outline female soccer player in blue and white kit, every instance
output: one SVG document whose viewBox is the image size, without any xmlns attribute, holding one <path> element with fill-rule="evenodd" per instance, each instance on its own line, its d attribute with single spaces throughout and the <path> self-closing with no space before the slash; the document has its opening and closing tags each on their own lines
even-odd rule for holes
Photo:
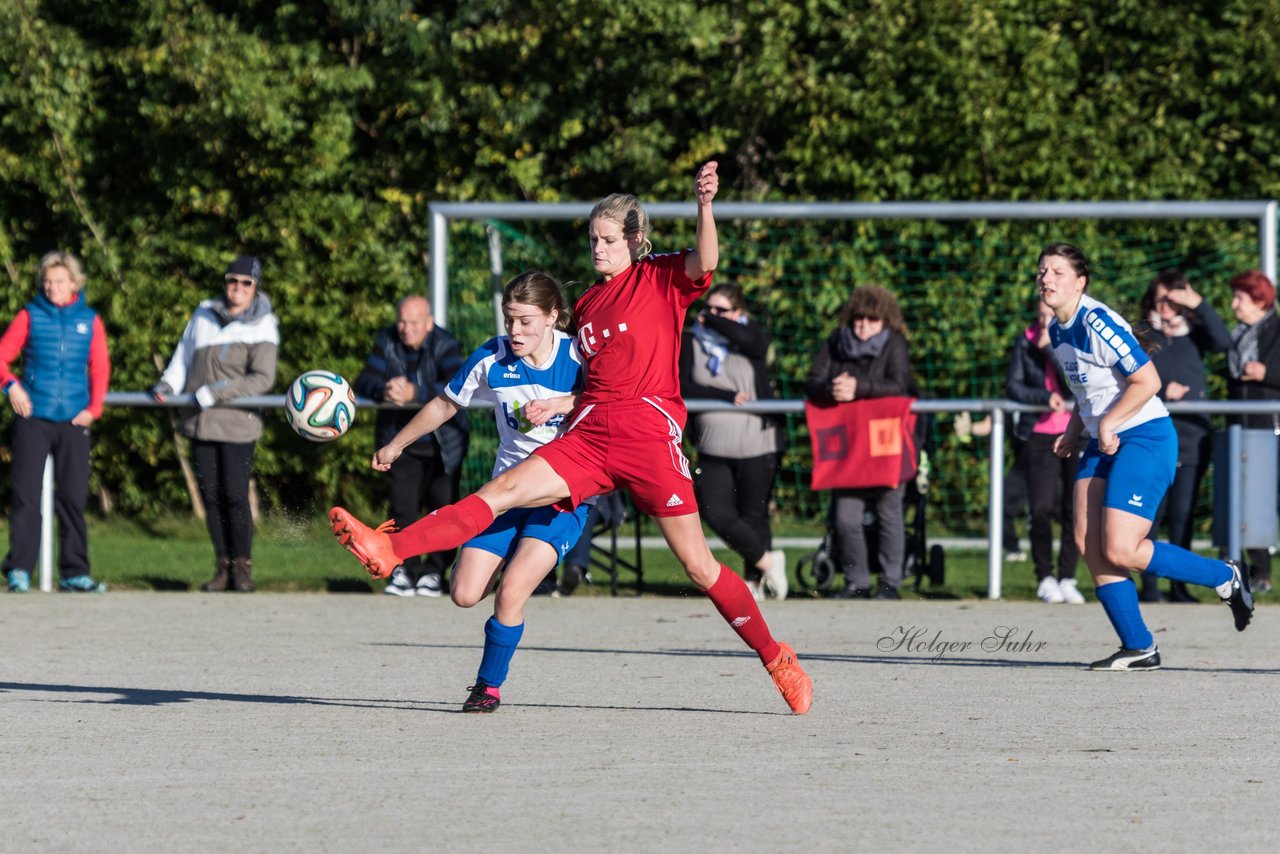
<svg viewBox="0 0 1280 854">
<path fill-rule="evenodd" d="M 374 455 L 372 467 L 383 472 L 417 439 L 434 430 L 474 400 L 493 401 L 500 442 L 493 477 L 527 457 L 536 448 L 554 438 L 565 415 L 571 411 L 583 382 L 583 367 L 573 338 L 562 331 L 571 321 L 558 283 L 549 275 L 534 271 L 517 276 L 504 288 L 503 305 L 507 335 L 495 337 L 472 353 L 441 394 L 427 404 L 391 441 Z M 465 542 L 451 578 L 451 596 L 456 605 L 469 608 L 483 599 L 492 588 L 498 573 L 505 566 L 492 617 L 485 623 L 485 642 L 480 671 L 462 710 L 472 712 L 492 712 L 500 705 L 500 689 L 523 630 L 523 608 L 534 589 L 581 536 L 590 499 L 571 512 L 561 512 L 554 507 L 518 508 L 503 513 L 482 533 Z"/>
<path fill-rule="evenodd" d="M 1177 438 L 1167 411 L 1156 395 L 1161 384 L 1158 373 L 1127 323 L 1103 303 L 1087 295 L 1089 268 L 1084 252 L 1068 243 L 1055 243 L 1043 249 L 1038 262 L 1037 283 L 1042 300 L 1055 312 L 1049 328 L 1051 346 L 1076 398 L 1076 409 L 1068 429 L 1055 443 L 1055 454 L 1068 458 L 1082 431 L 1088 430 L 1089 441 L 1079 463 L 1074 491 L 1075 539 L 1094 579 L 1097 595 L 1122 644 L 1118 652 L 1089 666 L 1094 670 L 1151 670 L 1160 668 L 1159 651 L 1140 613 L 1137 589 L 1129 573 L 1134 571 L 1210 587 L 1230 606 L 1237 630 L 1242 631 L 1252 618 L 1253 602 L 1247 577 L 1236 563 L 1205 558 L 1171 544 L 1148 540 L 1153 517 L 1176 472 Z"/>
</svg>

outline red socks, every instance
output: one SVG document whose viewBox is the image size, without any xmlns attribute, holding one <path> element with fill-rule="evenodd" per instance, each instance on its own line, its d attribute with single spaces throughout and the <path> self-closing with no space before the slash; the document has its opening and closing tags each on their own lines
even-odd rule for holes
<svg viewBox="0 0 1280 854">
<path fill-rule="evenodd" d="M 719 577 L 706 593 L 722 616 L 750 648 L 757 652 L 763 663 L 768 664 L 778 656 L 781 647 L 773 638 L 753 596 L 743 580 L 731 570 L 721 564 Z"/>
<path fill-rule="evenodd" d="M 475 495 L 471 495 L 454 504 L 442 508 L 422 518 L 400 531 L 388 534 L 395 555 L 402 560 L 414 556 L 455 549 L 487 528 L 493 521 L 494 517 L 491 509 L 484 500 Z"/>
</svg>

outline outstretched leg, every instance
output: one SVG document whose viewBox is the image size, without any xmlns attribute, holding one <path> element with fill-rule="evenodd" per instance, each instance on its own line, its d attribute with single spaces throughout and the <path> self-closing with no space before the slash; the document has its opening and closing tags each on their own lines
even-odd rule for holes
<svg viewBox="0 0 1280 854">
<path fill-rule="evenodd" d="M 534 454 L 484 485 L 473 495 L 440 509 L 396 533 L 384 525 L 374 529 L 364 525 L 343 508 L 335 507 L 330 512 L 331 527 L 338 540 L 362 562 L 373 578 L 387 577 L 406 557 L 457 548 L 486 529 L 497 515 L 516 507 L 535 507 L 549 505 L 569 497 L 569 489 L 565 482 L 545 460 Z"/>
</svg>

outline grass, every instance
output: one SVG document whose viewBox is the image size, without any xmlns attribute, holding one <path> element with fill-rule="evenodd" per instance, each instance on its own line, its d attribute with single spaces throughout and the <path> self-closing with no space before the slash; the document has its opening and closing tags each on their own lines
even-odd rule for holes
<svg viewBox="0 0 1280 854">
<path fill-rule="evenodd" d="M 93 576 L 117 590 L 194 591 L 213 574 L 212 552 L 203 523 L 190 518 L 173 518 L 150 523 L 112 519 L 90 519 L 90 549 Z M 287 592 L 375 593 L 381 590 L 383 582 L 371 582 L 353 558 L 334 542 L 322 517 L 297 518 L 273 517 L 259 524 L 254 545 L 255 581 L 261 591 Z M 903 588 L 907 598 L 966 600 L 985 599 L 989 588 L 986 551 L 953 549 L 946 552 L 945 583 L 935 588 L 925 581 L 918 594 L 912 579 Z M 690 596 L 695 592 L 670 552 L 664 548 L 643 551 L 644 587 L 645 595 Z M 1008 600 L 1029 600 L 1035 597 L 1036 581 L 1030 563 L 1017 563 L 1004 565 L 1001 596 Z M 598 569 L 593 570 L 594 584 L 581 587 L 577 596 L 609 595 L 608 574 Z M 793 597 L 800 599 L 817 597 L 817 593 L 795 590 L 794 566 L 803 550 L 790 548 L 787 556 L 793 571 Z M 635 576 L 624 570 L 619 579 L 620 594 L 634 595 Z M 1082 563 L 1079 587 L 1092 602 L 1094 588 Z M 716 556 L 728 566 L 740 569 L 738 557 L 727 550 L 716 550 Z M 1211 591 L 1194 588 L 1205 602 L 1217 600 Z M 619 537 L 623 556 L 630 556 L 629 537 Z M 784 531 L 789 535 L 818 533 L 797 527 Z M 1264 603 L 1278 594 L 1261 594 Z"/>
</svg>

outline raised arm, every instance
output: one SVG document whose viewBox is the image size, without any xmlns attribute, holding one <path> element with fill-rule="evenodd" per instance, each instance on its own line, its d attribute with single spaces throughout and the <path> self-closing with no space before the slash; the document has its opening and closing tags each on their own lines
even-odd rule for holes
<svg viewBox="0 0 1280 854">
<path fill-rule="evenodd" d="M 695 197 L 697 204 L 696 233 L 695 248 L 685 257 L 685 270 L 689 278 L 696 281 L 717 268 L 719 256 L 718 247 L 718 237 L 712 209 L 712 202 L 718 190 L 717 162 L 711 161 L 701 167 L 695 180 Z"/>
</svg>

